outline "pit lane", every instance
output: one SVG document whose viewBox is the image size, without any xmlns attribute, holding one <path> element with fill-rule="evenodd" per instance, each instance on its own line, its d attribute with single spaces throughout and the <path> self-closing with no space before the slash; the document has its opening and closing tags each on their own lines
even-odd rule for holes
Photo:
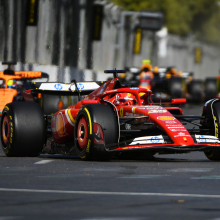
<svg viewBox="0 0 220 220">
<path fill-rule="evenodd" d="M 202 152 L 195 152 L 187 154 L 175 155 L 157 155 L 155 160 L 146 161 L 141 159 L 129 160 L 123 160 L 113 159 L 107 162 L 85 162 L 74 156 L 48 155 L 42 155 L 36 158 L 35 157 L 23 158 L 22 157 L 14 158 L 6 157 L 0 149 L 0 219 L 115 219 L 126 219 L 130 220 L 137 219 L 220 219 L 220 192 L 219 188 L 220 182 L 219 162 L 213 162 L 208 160 Z M 184 114 L 191 115 L 201 115 L 202 109 L 202 105 L 184 105 Z"/>
</svg>

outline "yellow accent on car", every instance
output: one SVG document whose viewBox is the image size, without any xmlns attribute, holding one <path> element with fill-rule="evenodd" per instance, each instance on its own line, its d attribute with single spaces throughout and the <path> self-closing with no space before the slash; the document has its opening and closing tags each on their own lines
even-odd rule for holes
<svg viewBox="0 0 220 220">
<path fill-rule="evenodd" d="M 123 117 L 123 108 L 120 108 L 120 116 Z"/>
<path fill-rule="evenodd" d="M 71 109 L 67 109 L 69 110 L 67 112 L 69 117 L 71 121 L 71 122 L 75 124 L 75 121 L 71 114 Z"/>
<path fill-rule="evenodd" d="M 92 135 L 92 128 L 91 117 L 89 112 L 87 108 L 84 108 L 84 109 L 87 113 L 89 119 L 90 131 L 90 135 Z"/>
</svg>

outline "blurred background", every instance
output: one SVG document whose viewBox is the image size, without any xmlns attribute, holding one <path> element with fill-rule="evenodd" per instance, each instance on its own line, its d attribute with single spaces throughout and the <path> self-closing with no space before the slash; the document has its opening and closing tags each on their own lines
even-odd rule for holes
<svg viewBox="0 0 220 220">
<path fill-rule="evenodd" d="M 154 66 L 163 67 L 174 66 L 178 71 L 193 72 L 193 78 L 204 80 L 208 77 L 218 77 L 220 68 L 220 2 L 216 0 L 119 0 L 36 0 L 0 0 L 0 61 L 17 61 L 16 70 L 36 70 L 47 72 L 50 76 L 50 81 L 69 82 L 74 78 L 79 81 L 107 80 L 107 76 L 103 73 L 103 69 L 121 69 L 134 67 L 140 68 L 143 60 L 148 60 Z M 5 66 L 0 65 L 1 70 L 5 69 Z"/>
</svg>

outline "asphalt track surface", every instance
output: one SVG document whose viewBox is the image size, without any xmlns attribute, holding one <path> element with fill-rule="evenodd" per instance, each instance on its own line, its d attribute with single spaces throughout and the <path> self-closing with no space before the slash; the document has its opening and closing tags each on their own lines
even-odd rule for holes
<svg viewBox="0 0 220 220">
<path fill-rule="evenodd" d="M 0 220 L 29 219 L 80 219 L 89 220 L 93 219 L 102 220 L 134 220 L 145 219 L 149 220 L 174 219 L 195 219 L 216 220 L 220 220 L 220 162 L 213 162 L 208 160 L 202 152 L 197 152 L 181 155 L 156 155 L 156 159 L 148 161 L 144 160 L 121 160 L 113 159 L 107 162 L 85 162 L 76 157 L 71 157 L 56 155 L 42 155 L 36 158 L 32 157 L 26 158 L 8 158 L 0 149 Z M 189 105 L 184 108 L 184 114 L 195 114 L 200 115 L 202 111 L 202 105 L 195 106 Z"/>
</svg>

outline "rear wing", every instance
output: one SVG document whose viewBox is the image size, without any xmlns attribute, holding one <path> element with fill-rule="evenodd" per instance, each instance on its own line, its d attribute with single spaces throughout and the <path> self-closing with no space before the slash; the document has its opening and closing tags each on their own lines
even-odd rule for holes
<svg viewBox="0 0 220 220">
<path fill-rule="evenodd" d="M 160 78 L 165 77 L 167 69 L 168 68 L 158 68 L 157 70 L 159 74 L 159 76 L 162 77 Z M 191 76 L 192 77 L 193 76 L 193 72 L 181 72 L 181 78 L 187 79 L 187 78 Z M 151 70 L 154 71 L 154 69 Z"/>
<path fill-rule="evenodd" d="M 21 76 L 21 78 L 30 79 L 45 78 L 49 79 L 49 75 L 46 73 L 38 71 L 15 71 L 14 73 L 16 74 L 14 75 Z"/>
<path fill-rule="evenodd" d="M 76 84 L 74 83 L 62 83 L 54 82 L 40 83 L 36 82 L 32 83 L 35 87 L 35 89 L 32 89 L 32 92 L 37 93 L 52 95 L 68 96 L 72 96 L 87 95 L 89 94 L 100 87 L 104 82 L 102 81 L 98 82 L 77 82 Z M 76 86 L 77 84 L 77 88 Z"/>
</svg>

